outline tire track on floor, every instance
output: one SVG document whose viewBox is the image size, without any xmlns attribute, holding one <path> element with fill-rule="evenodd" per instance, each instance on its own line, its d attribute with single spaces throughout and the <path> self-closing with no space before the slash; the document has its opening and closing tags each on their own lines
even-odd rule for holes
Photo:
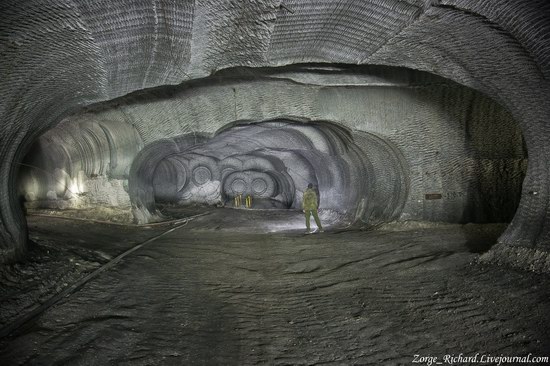
<svg viewBox="0 0 550 366">
<path fill-rule="evenodd" d="M 190 221 L 201 216 L 207 215 L 209 213 L 203 213 L 172 222 L 172 224 L 176 224 L 177 226 L 171 228 L 154 237 L 132 247 L 74 283 L 70 285 L 31 311 L 19 317 L 13 322 L 0 330 L 0 338 L 4 338 L 31 320 L 35 318 L 54 305 L 63 298 L 69 297 L 69 296 L 77 291 L 87 283 L 106 271 L 110 269 L 120 262 L 124 258 L 130 254 L 138 250 L 144 246 L 186 225 Z"/>
</svg>

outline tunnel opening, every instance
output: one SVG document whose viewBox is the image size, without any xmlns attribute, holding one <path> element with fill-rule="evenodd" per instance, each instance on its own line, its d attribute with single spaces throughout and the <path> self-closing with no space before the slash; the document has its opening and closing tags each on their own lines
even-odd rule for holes
<svg viewBox="0 0 550 366">
<path fill-rule="evenodd" d="M 360 226 L 368 229 L 393 221 L 420 221 L 462 223 L 509 223 L 518 206 L 527 164 L 527 155 L 520 128 L 507 111 L 494 101 L 479 92 L 434 75 L 402 68 L 378 67 L 357 68 L 320 65 L 297 65 L 278 68 L 224 70 L 213 77 L 174 86 L 146 90 L 89 108 L 66 119 L 38 139 L 21 165 L 18 187 L 28 209 L 103 220 L 144 224 L 169 219 L 171 207 L 222 208 L 299 212 L 303 191 L 312 182 L 319 191 L 322 219 L 336 227 Z"/>
<path fill-rule="evenodd" d="M 136 166 L 131 169 L 137 174 L 130 177 L 131 181 L 141 183 L 134 200 L 141 203 L 141 207 L 165 206 L 215 206 L 229 208 L 263 210 L 301 210 L 303 193 L 310 182 L 318 193 L 320 215 L 328 226 L 348 226 L 358 222 L 373 224 L 398 219 L 406 200 L 408 188 L 406 167 L 402 156 L 388 141 L 369 133 L 355 133 L 337 124 L 325 121 L 312 121 L 306 122 L 287 119 L 277 119 L 268 121 L 231 124 L 217 131 L 211 139 L 195 144 L 187 144 L 192 140 L 184 136 L 175 142 L 178 152 L 173 151 L 174 146 L 165 141 L 146 147 L 136 160 L 136 165 L 143 161 L 148 167 L 152 160 L 158 160 L 156 167 L 152 169 Z M 161 157 L 163 148 L 166 155 Z M 154 159 L 148 155 L 154 153 Z"/>
<path fill-rule="evenodd" d="M 550 102 L 550 4 L 549 0 L 183 1 L 6 1 L 0 4 L 0 85 L 0 140 L 0 261 L 2 345 L 0 364 L 190 364 L 399 364 L 487 358 L 505 362 L 547 362 L 550 345 L 550 287 L 547 278 L 524 270 L 550 273 Z M 318 187 L 323 220 L 378 230 L 336 230 L 308 237 L 284 230 L 305 228 L 299 205 L 306 181 Z M 510 223 L 496 246 L 482 257 L 467 251 L 485 252 L 491 239 L 482 238 L 477 245 L 462 233 L 480 238 L 473 224 Z M 303 129 L 304 140 L 292 131 L 259 134 L 254 131 L 289 121 Z M 217 231 L 221 227 L 252 227 L 260 217 L 269 223 L 250 235 Z M 206 215 L 167 222 L 172 206 L 180 210 L 196 208 Z M 18 204 L 16 174 L 20 166 L 20 195 L 29 209 L 28 226 Z M 109 221 L 104 224 L 29 215 L 37 213 Z M 25 299 L 13 295 L 15 288 L 39 290 Z M 479 260 L 513 266 L 525 271 L 475 263 Z M 328 135 L 325 153 L 314 134 Z M 38 139 L 23 162 L 31 140 L 57 125 Z M 309 148 L 297 148 L 307 137 L 314 142 Z M 227 152 L 232 133 L 236 154 Z M 521 131 L 529 149 L 529 165 L 525 151 Z M 30 239 L 38 244 L 26 253 Z M 281 232 L 266 235 L 265 227 Z M 295 171 L 307 177 L 301 183 Z"/>
</svg>

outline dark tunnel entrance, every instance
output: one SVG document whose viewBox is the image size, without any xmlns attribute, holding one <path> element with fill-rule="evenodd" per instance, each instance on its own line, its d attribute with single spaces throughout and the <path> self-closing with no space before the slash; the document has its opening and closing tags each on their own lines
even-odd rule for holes
<svg viewBox="0 0 550 366">
<path fill-rule="evenodd" d="M 67 118 L 36 141 L 22 164 L 19 179 L 20 194 L 30 212 L 140 224 L 164 221 L 170 217 L 169 207 L 209 208 L 217 207 L 290 212 L 300 213 L 302 195 L 309 182 L 319 189 L 321 218 L 337 227 L 348 227 L 355 223 L 370 228 L 392 221 L 420 221 L 458 223 L 509 223 L 518 207 L 527 164 L 527 155 L 519 125 L 503 107 L 481 93 L 433 75 L 412 70 L 378 67 L 351 70 L 301 66 L 293 73 L 286 68 L 255 70 L 252 78 L 233 70 L 235 77 L 224 81 L 231 71 L 224 71 L 219 79 L 205 79 L 186 85 L 147 90 L 90 108 Z"/>
<path fill-rule="evenodd" d="M 304 122 L 287 119 L 278 119 L 263 122 L 231 124 L 218 131 L 211 139 L 189 135 L 181 136 L 170 141 L 164 140 L 146 147 L 138 156 L 132 168 L 134 174 L 130 176 L 130 186 L 138 196 L 132 198 L 143 207 L 163 206 L 213 206 L 243 209 L 282 209 L 301 210 L 303 192 L 311 182 L 318 192 L 321 216 L 328 225 L 345 226 L 358 222 L 373 224 L 395 220 L 399 217 L 407 198 L 409 183 L 405 160 L 395 146 L 374 134 L 362 132 L 353 132 L 337 124 L 324 121 Z M 138 211 L 137 216 L 144 214 Z"/>
</svg>

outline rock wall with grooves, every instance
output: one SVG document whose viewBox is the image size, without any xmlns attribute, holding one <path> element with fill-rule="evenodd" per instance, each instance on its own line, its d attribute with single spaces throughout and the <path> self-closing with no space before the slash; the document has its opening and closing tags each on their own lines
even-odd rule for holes
<svg viewBox="0 0 550 366">
<path fill-rule="evenodd" d="M 16 177 L 22 160 L 37 137 L 67 116 L 83 106 L 115 98 L 139 89 L 177 83 L 210 75 L 213 71 L 234 66 L 267 67 L 315 61 L 320 62 L 399 66 L 431 72 L 481 91 L 505 107 L 520 124 L 529 156 L 529 162 L 518 211 L 500 241 L 505 244 L 547 250 L 550 246 L 550 153 L 549 106 L 550 41 L 547 36 L 550 22 L 550 3 L 542 0 L 412 0 L 408 1 L 380 0 L 330 2 L 326 0 L 290 1 L 259 0 L 247 2 L 223 1 L 162 1 L 128 0 L 89 2 L 78 0 L 63 0 L 53 3 L 41 0 L 18 1 L 8 0 L 0 3 L 0 74 L 0 120 L 3 127 L 0 133 L 0 249 L 0 258 L 4 262 L 21 258 L 25 250 L 26 229 L 18 199 Z M 220 91 L 237 120 L 251 113 L 241 108 L 250 108 L 254 111 L 269 109 L 271 98 L 264 99 L 265 104 L 235 103 L 237 91 Z M 176 124 L 161 131 L 176 136 L 199 129 Z M 300 100 L 291 100 L 290 104 L 307 115 L 316 108 L 300 106 Z M 139 131 L 144 141 L 149 131 Z M 146 110 L 143 120 L 149 118 Z"/>
<path fill-rule="evenodd" d="M 129 186 L 135 217 L 141 223 L 162 219 L 155 203 L 230 205 L 238 190 L 244 196 L 251 194 L 255 200 L 255 207 L 299 208 L 301 193 L 310 181 L 317 184 L 323 199 L 322 208 L 335 211 L 350 222 L 359 220 L 370 226 L 394 219 L 457 222 L 508 222 L 517 208 L 526 167 L 526 155 L 519 126 L 503 108 L 490 99 L 470 89 L 430 74 L 386 67 L 340 69 L 336 68 L 303 66 L 293 68 L 254 70 L 254 78 L 247 77 L 250 70 L 236 70 L 202 80 L 194 85 L 157 89 L 135 94 L 89 108 L 81 115 L 71 117 L 46 135 L 64 134 L 83 121 L 119 120 L 118 126 L 134 126 L 126 132 L 120 131 L 119 139 L 139 132 L 147 146 L 133 163 Z M 110 166 L 109 154 L 98 148 L 85 155 L 90 161 Z M 262 183 L 271 193 L 265 197 L 252 190 L 254 181 Z M 136 150 L 125 154 L 129 162 L 138 154 Z M 75 131 L 86 131 L 91 128 L 76 127 Z"/>
<path fill-rule="evenodd" d="M 306 124 L 284 119 L 234 126 L 223 130 L 208 141 L 196 145 L 177 154 L 172 151 L 165 151 L 166 156 L 157 166 L 153 183 L 155 201 L 183 204 L 210 204 L 243 207 L 247 196 L 252 198 L 254 208 L 284 208 L 301 209 L 303 192 L 309 183 L 313 183 L 320 193 L 321 201 L 320 208 L 338 212 L 342 216 L 355 214 L 355 203 L 367 194 L 361 181 L 370 175 L 364 173 L 369 159 L 353 141 L 351 134 L 335 124 L 311 122 Z M 156 154 L 163 149 L 160 144 L 154 143 L 150 148 Z M 375 195 L 382 201 L 389 198 L 383 197 L 382 190 L 377 190 Z M 131 197 L 133 201 L 145 202 L 146 197 Z M 235 204 L 235 197 L 240 197 L 241 204 Z M 145 207 L 152 207 L 153 203 L 148 203 Z"/>
<path fill-rule="evenodd" d="M 143 147 L 143 143 L 135 128 L 122 120 L 109 120 L 98 118 L 92 114 L 81 114 L 63 122 L 37 139 L 22 162 L 18 180 L 19 190 L 28 207 L 37 208 L 82 208 L 100 205 L 123 207 L 131 207 L 127 191 L 127 182 L 131 164 L 134 158 Z"/>
</svg>

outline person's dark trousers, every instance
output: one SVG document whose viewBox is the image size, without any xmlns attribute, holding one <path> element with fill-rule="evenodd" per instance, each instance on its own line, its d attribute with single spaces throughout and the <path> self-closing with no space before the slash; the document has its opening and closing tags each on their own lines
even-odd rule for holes
<svg viewBox="0 0 550 366">
<path fill-rule="evenodd" d="M 310 215 L 313 215 L 315 222 L 320 231 L 321 229 L 322 231 L 322 226 L 319 218 L 317 210 L 305 210 L 306 226 L 307 230 L 310 231 Z"/>
</svg>

